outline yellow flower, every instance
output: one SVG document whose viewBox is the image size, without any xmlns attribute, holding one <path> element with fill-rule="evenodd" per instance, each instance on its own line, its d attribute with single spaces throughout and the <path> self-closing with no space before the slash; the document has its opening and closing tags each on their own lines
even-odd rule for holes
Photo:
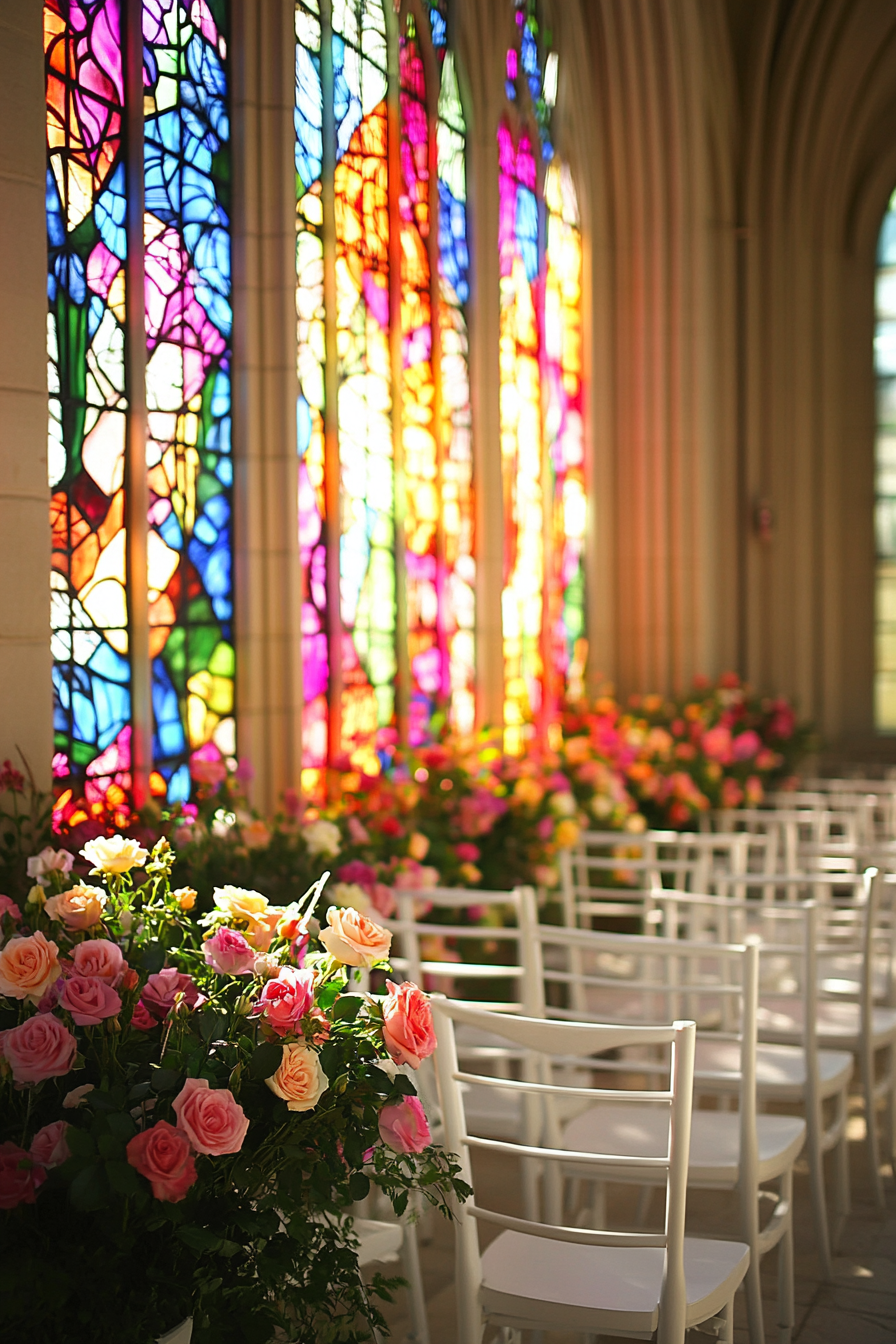
<svg viewBox="0 0 896 1344">
<path fill-rule="evenodd" d="M 557 846 L 561 848 L 571 848 L 578 842 L 580 833 L 579 826 L 574 820 L 567 818 L 558 823 L 555 831 L 554 840 Z"/>
<path fill-rule="evenodd" d="M 188 887 L 178 889 L 173 892 L 173 896 L 182 911 L 190 911 L 195 905 L 197 897 L 197 892 L 193 889 Z"/>
<path fill-rule="evenodd" d="M 524 776 L 517 781 L 514 789 L 513 796 L 516 802 L 534 807 L 540 803 L 544 794 L 544 789 L 538 781 L 530 777 Z"/>
</svg>

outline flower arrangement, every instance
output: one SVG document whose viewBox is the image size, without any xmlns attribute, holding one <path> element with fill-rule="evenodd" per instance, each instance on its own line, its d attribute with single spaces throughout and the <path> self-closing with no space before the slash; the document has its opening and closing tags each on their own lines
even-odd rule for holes
<svg viewBox="0 0 896 1344">
<path fill-rule="evenodd" d="M 582 808 L 604 829 L 610 820 L 601 793 L 594 793 L 593 780 L 609 770 L 633 800 L 639 816 L 635 825 L 676 829 L 692 829 L 709 810 L 761 806 L 768 789 L 795 787 L 794 773 L 800 759 L 818 747 L 811 726 L 798 723 L 792 707 L 786 699 L 757 697 L 735 673 L 726 673 L 714 684 L 698 677 L 690 694 L 672 701 L 658 695 L 632 696 L 624 709 L 612 696 L 600 696 L 593 705 L 570 706 L 564 718 L 562 754 L 565 768 Z"/>
<path fill-rule="evenodd" d="M 391 934 L 357 910 L 330 906 L 321 929 L 314 916 L 326 876 L 289 907 L 275 907 L 259 892 L 222 884 L 202 915 L 194 888 L 173 886 L 174 850 L 163 836 L 149 852 L 136 838 L 116 834 L 86 843 L 76 866 L 69 851 L 46 848 L 28 864 L 32 885 L 23 903 L 0 897 L 0 1228 L 5 1337 L 57 1341 L 94 1338 L 144 1344 L 192 1315 L 195 1341 L 366 1340 L 385 1327 L 377 1305 L 395 1283 L 377 1276 L 366 1286 L 358 1273 L 350 1206 L 378 1187 L 402 1214 L 412 1191 L 447 1213 L 447 1198 L 467 1195 L 454 1157 L 433 1146 L 426 1117 L 409 1075 L 436 1046 L 428 999 L 415 985 L 387 983 L 385 996 L 362 993 L 352 983 L 370 968 L 388 969 Z"/>
</svg>

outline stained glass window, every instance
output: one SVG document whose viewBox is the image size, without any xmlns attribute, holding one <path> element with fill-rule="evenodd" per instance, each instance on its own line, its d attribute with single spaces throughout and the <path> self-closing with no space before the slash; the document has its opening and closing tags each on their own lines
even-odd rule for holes
<svg viewBox="0 0 896 1344">
<path fill-rule="evenodd" d="M 584 587 L 585 493 L 582 409 L 581 296 L 582 252 L 578 206 L 571 171 L 555 158 L 550 126 L 557 91 L 558 63 L 534 0 L 515 0 L 515 41 L 506 54 L 507 115 L 498 128 L 500 311 L 501 446 L 504 487 L 505 583 L 502 598 L 505 683 L 504 748 L 518 754 L 532 733 L 550 739 L 565 686 L 583 666 L 585 646 Z"/>
<path fill-rule="evenodd" d="M 143 49 L 142 89 L 127 91 L 123 0 L 46 0 L 44 6 L 47 112 L 49 467 L 52 502 L 52 639 L 56 745 L 53 770 L 61 790 L 85 795 L 89 803 L 122 802 L 131 786 L 132 685 L 135 677 L 133 611 L 148 606 L 153 722 L 151 790 L 174 801 L 189 796 L 191 758 L 234 752 L 231 553 L 229 132 L 227 108 L 226 4 L 221 0 L 145 0 L 141 8 Z M 127 298 L 128 200 L 127 130 L 136 124 L 142 134 L 145 211 L 138 274 L 144 278 L 145 330 L 139 330 L 140 307 Z M 146 398 L 149 517 L 137 511 L 126 487 L 129 404 Z M 141 534 L 147 571 L 134 573 L 128 532 Z M 127 368 L 145 367 L 145 389 L 129 397 Z M 128 361 L 137 341 L 142 359 Z"/>
<path fill-rule="evenodd" d="M 896 732 L 896 195 L 894 191 L 884 217 L 879 237 L 875 303 L 876 315 L 874 354 L 877 389 L 876 479 L 876 559 L 875 724 L 879 732 Z"/>
<path fill-rule="evenodd" d="M 296 105 L 299 524 L 303 582 L 304 784 L 316 788 L 328 764 L 377 773 L 382 749 L 400 732 L 415 744 L 425 740 L 439 711 L 465 732 L 473 724 L 473 603 L 472 467 L 465 303 L 468 296 L 464 124 L 443 3 L 424 5 L 428 24 L 421 32 L 412 12 L 396 15 L 379 0 L 296 0 Z"/>
</svg>

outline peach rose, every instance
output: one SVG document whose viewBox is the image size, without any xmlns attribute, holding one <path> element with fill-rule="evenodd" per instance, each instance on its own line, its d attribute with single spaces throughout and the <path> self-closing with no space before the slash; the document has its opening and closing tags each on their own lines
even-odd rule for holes
<svg viewBox="0 0 896 1344">
<path fill-rule="evenodd" d="M 11 1067 L 14 1081 L 21 1084 L 38 1083 L 48 1078 L 63 1076 L 69 1072 L 77 1050 L 76 1038 L 53 1013 L 41 1013 L 28 1018 L 18 1026 L 0 1034 L 0 1050 Z"/>
<path fill-rule="evenodd" d="M 283 913 L 281 909 L 270 906 L 268 899 L 258 892 L 228 885 L 222 888 L 216 888 L 213 894 L 216 907 L 226 915 L 230 923 L 236 922 L 245 925 L 243 931 L 246 939 L 258 952 L 266 952 L 273 938 L 277 925 Z"/>
<path fill-rule="evenodd" d="M 64 1098 L 61 1105 L 65 1109 L 76 1109 L 82 1105 L 86 1096 L 96 1088 L 93 1084 L 83 1084 L 69 1091 Z"/>
<path fill-rule="evenodd" d="M 37 1189 L 45 1178 L 45 1173 L 41 1166 L 35 1164 L 30 1154 L 11 1141 L 0 1144 L 0 1209 L 10 1210 L 22 1203 L 35 1203 Z"/>
<path fill-rule="evenodd" d="M 77 885 L 69 890 L 48 899 L 45 905 L 45 912 L 50 919 L 63 923 L 71 930 L 85 930 L 97 924 L 102 918 L 107 899 L 106 895 L 98 888 L 86 885 Z"/>
<path fill-rule="evenodd" d="M 30 1147 L 30 1154 L 34 1162 L 45 1168 L 52 1168 L 62 1164 L 71 1156 L 66 1137 L 69 1124 L 62 1119 L 44 1126 L 34 1135 Z"/>
<path fill-rule="evenodd" d="M 205 1078 L 188 1078 L 172 1104 L 177 1117 L 177 1127 L 184 1132 L 197 1152 L 214 1156 L 240 1152 L 249 1125 L 249 1120 L 229 1089 L 212 1089 Z"/>
<path fill-rule="evenodd" d="M 416 1070 L 423 1059 L 433 1054 L 437 1045 L 429 997 L 413 983 L 407 982 L 397 985 L 387 979 L 388 994 L 383 1004 L 383 1038 L 390 1055 L 397 1065 L 408 1064 Z"/>
<path fill-rule="evenodd" d="M 79 975 L 97 978 L 114 987 L 118 986 L 129 969 L 121 951 L 117 944 L 107 939 L 93 939 L 77 944 L 72 951 L 75 972 Z"/>
<path fill-rule="evenodd" d="M 0 993 L 16 999 L 28 999 L 37 1004 L 60 974 L 56 943 L 47 940 L 42 931 L 29 936 L 17 936 L 10 939 L 0 953 Z"/>
<path fill-rule="evenodd" d="M 128 1163 L 151 1183 L 153 1194 L 156 1199 L 177 1202 L 183 1199 L 198 1176 L 187 1135 L 166 1121 L 162 1120 L 129 1140 L 126 1150 Z"/>
<path fill-rule="evenodd" d="M 305 1044 L 294 1042 L 283 1045 L 282 1062 L 274 1075 L 265 1080 L 268 1086 L 277 1096 L 286 1101 L 289 1111 L 302 1112 L 314 1109 L 330 1082 L 321 1068 L 317 1053 Z"/>
<path fill-rule="evenodd" d="M 384 1143 L 394 1151 L 400 1153 L 420 1153 L 431 1143 L 431 1134 L 423 1106 L 418 1097 L 403 1097 L 400 1102 L 388 1105 L 381 1110 L 378 1121 L 379 1134 Z"/>
<path fill-rule="evenodd" d="M 148 857 L 148 851 L 141 847 L 137 841 L 119 834 L 108 837 L 99 837 L 89 842 L 82 848 L 81 853 L 92 865 L 91 872 L 118 875 L 129 873 L 134 867 L 142 867 Z"/>
<path fill-rule="evenodd" d="M 356 910 L 331 906 L 327 913 L 328 928 L 323 929 L 320 934 L 320 940 L 333 959 L 347 966 L 369 967 L 388 958 L 393 935 Z"/>
</svg>

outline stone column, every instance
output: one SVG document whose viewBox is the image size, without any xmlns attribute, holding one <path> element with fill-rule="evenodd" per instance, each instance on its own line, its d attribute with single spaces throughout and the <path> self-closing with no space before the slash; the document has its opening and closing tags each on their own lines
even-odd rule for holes
<svg viewBox="0 0 896 1344">
<path fill-rule="evenodd" d="M 49 606 L 50 540 L 47 473 L 46 276 L 45 176 L 46 166 L 41 0 L 0 0 L 0 760 L 23 753 L 41 786 L 49 786 L 52 749 L 52 710 Z"/>
<path fill-rule="evenodd" d="M 254 768 L 253 801 L 266 812 L 274 809 L 285 788 L 300 786 L 302 690 L 301 661 L 301 608 L 297 500 L 296 399 L 294 84 L 294 8 L 291 0 L 242 0 L 232 7 L 232 99 L 234 163 L 234 376 L 237 693 L 238 750 Z"/>
</svg>

